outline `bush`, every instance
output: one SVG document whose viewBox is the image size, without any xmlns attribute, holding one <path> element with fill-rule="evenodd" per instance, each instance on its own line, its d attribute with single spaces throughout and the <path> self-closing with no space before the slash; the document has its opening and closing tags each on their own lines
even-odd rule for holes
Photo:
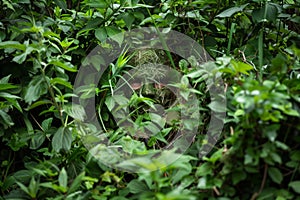
<svg viewBox="0 0 300 200">
<path fill-rule="evenodd" d="M 300 161 L 299 132 L 300 75 L 299 0 L 279 1 L 203 1 L 109 1 L 74 1 L 69 0 L 41 1 L 13 1 L 1 0 L 0 45 L 1 78 L 0 83 L 0 143 L 1 199 L 110 199 L 114 200 L 137 199 L 278 199 L 299 199 L 300 190 L 299 165 Z M 174 30 L 191 37 L 204 47 L 214 60 L 204 64 L 192 57 L 186 59 L 168 51 L 148 50 L 132 52 L 119 52 L 115 61 L 109 64 L 105 72 L 101 67 L 107 58 L 100 55 L 88 57 L 89 53 L 97 46 L 110 53 L 110 44 L 121 45 L 124 39 L 119 33 L 147 26 L 161 28 L 166 32 Z M 131 70 L 141 68 L 140 73 L 150 70 L 148 62 L 154 63 L 153 72 L 157 81 L 164 64 L 184 76 L 171 86 L 181 91 L 177 97 L 159 81 L 141 86 L 138 82 L 130 83 L 134 94 L 129 97 L 113 94 L 123 76 Z M 84 134 L 93 131 L 100 134 L 92 124 L 82 123 L 85 114 L 101 122 L 101 128 L 115 149 L 98 148 L 90 149 L 85 146 Z M 171 150 L 157 153 L 158 149 L 168 146 L 182 126 L 194 128 L 195 124 L 199 125 L 190 145 L 183 155 Z M 207 141 L 205 135 L 210 130 L 209 123 L 212 117 L 211 113 L 223 113 L 222 105 L 216 103 L 221 99 L 226 105 L 226 117 L 221 137 L 216 141 Z M 98 85 L 86 85 L 73 92 L 77 73 L 83 66 L 92 64 L 95 74 L 103 73 Z M 193 94 L 194 101 L 200 104 L 199 110 L 193 110 L 192 115 L 200 115 L 201 123 L 192 120 L 182 123 L 178 119 L 180 109 L 190 112 L 187 106 L 175 98 L 187 99 Z M 82 107 L 72 108 L 75 94 L 80 94 L 82 102 L 95 95 L 95 113 L 85 113 Z M 115 105 L 125 105 L 130 111 L 130 115 L 119 118 L 129 120 L 131 124 L 127 130 L 119 126 L 113 115 L 113 109 L 121 109 Z M 122 148 L 125 155 L 150 155 L 142 158 L 119 163 L 118 148 Z M 147 110 L 156 108 L 156 104 L 164 105 L 170 113 L 165 117 L 160 113 L 150 115 Z M 126 172 L 106 166 L 100 159 L 121 166 L 131 167 L 132 171 L 141 173 Z M 220 83 L 218 99 L 214 101 L 208 91 L 215 83 Z M 204 147 L 208 147 L 212 143 L 216 143 L 208 154 L 201 156 Z M 92 156 L 93 152 L 102 149 L 105 153 L 101 158 Z M 97 76 L 82 77 L 85 84 Z M 149 138 L 143 136 L 146 130 L 152 134 Z M 164 161 L 173 158 L 177 161 L 170 163 Z M 216 81 L 209 85 L 208 79 Z"/>
</svg>

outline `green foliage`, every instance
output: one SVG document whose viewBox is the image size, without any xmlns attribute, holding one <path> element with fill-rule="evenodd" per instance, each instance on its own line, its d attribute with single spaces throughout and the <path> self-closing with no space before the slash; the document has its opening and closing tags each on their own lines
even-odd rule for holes
<svg viewBox="0 0 300 200">
<path fill-rule="evenodd" d="M 241 199 L 299 199 L 300 189 L 299 113 L 300 109 L 300 36 L 299 0 L 275 1 L 228 1 L 212 0 L 200 1 L 173 0 L 149 1 L 73 0 L 37 1 L 1 0 L 0 17 L 0 170 L 0 199 L 99 199 L 103 200 L 150 199 L 166 200 L 173 199 L 208 199 L 212 200 Z M 97 116 L 110 143 L 117 148 L 121 147 L 130 159 L 119 163 L 118 153 L 99 145 L 90 151 L 104 150 L 110 153 L 100 156 L 119 167 L 131 167 L 133 173 L 110 169 L 90 154 L 81 139 L 85 133 L 96 129 L 87 123 L 76 127 L 76 122 L 85 120 L 86 114 L 81 106 L 72 109 L 73 84 L 81 64 L 92 64 L 97 72 L 101 71 L 101 65 L 106 61 L 101 55 L 84 60 L 96 45 L 109 49 L 109 38 L 119 45 L 125 40 L 121 32 L 144 26 L 152 26 L 178 31 L 191 37 L 201 44 L 215 60 L 200 65 L 194 57 L 183 59 L 166 51 L 147 50 L 132 52 L 123 51 L 115 62 L 110 64 L 98 84 L 79 88 L 82 99 L 96 95 Z M 199 100 L 200 108 L 193 110 L 193 114 L 201 115 L 201 122 L 178 120 L 181 109 L 190 115 L 189 104 L 181 104 L 170 90 L 156 82 L 142 85 L 121 79 L 131 69 L 139 69 L 140 74 L 151 68 L 153 79 L 157 81 L 162 73 L 161 68 L 149 66 L 150 62 L 158 65 L 168 65 L 182 74 L 180 81 L 169 86 L 179 90 L 178 96 L 185 101 L 193 94 Z M 199 153 L 208 142 L 205 138 L 212 112 L 227 112 L 222 136 L 209 154 L 199 158 Z M 171 141 L 181 127 L 192 130 L 197 123 L 199 127 L 191 145 L 183 155 L 171 150 L 156 154 L 162 148 L 174 145 Z M 119 119 L 127 119 L 131 126 L 119 128 L 113 116 L 115 110 L 130 109 L 129 115 L 119 115 Z M 225 88 L 216 99 L 212 99 L 208 91 L 221 77 Z M 129 97 L 115 93 L 120 80 L 129 85 L 134 94 Z M 227 98 L 226 111 L 218 102 Z M 157 104 L 165 105 L 165 113 L 161 113 Z M 148 154 L 148 157 L 129 157 Z M 186 143 L 178 143 L 179 150 Z M 169 158 L 175 162 L 168 163 Z"/>
</svg>

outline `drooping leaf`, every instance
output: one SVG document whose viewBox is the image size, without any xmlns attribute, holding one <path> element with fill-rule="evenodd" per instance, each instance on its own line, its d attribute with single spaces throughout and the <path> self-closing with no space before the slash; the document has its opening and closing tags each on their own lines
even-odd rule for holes
<svg viewBox="0 0 300 200">
<path fill-rule="evenodd" d="M 300 181 L 294 181 L 289 183 L 289 187 L 291 187 L 296 193 L 300 194 Z"/>
<path fill-rule="evenodd" d="M 227 17 L 231 17 L 234 14 L 238 12 L 244 11 L 243 10 L 249 3 L 245 4 L 243 4 L 243 5 L 230 8 L 225 10 L 216 16 L 217 17 L 223 18 Z"/>
<path fill-rule="evenodd" d="M 37 149 L 42 145 L 46 138 L 46 137 L 44 133 L 40 131 L 36 131 L 38 132 L 34 133 L 33 137 L 31 138 L 30 145 L 30 149 Z"/>
<path fill-rule="evenodd" d="M 42 105 L 50 104 L 54 103 L 52 101 L 48 100 L 42 100 L 35 102 L 28 107 L 27 109 L 30 110 Z"/>
<path fill-rule="evenodd" d="M 25 91 L 24 101 L 30 104 L 34 101 L 40 98 L 40 96 L 47 93 L 48 91 L 48 86 L 45 79 L 41 76 L 34 76 L 32 80 L 30 82 Z"/>
<path fill-rule="evenodd" d="M 76 72 L 77 70 L 71 63 L 59 61 L 60 60 L 53 60 L 51 61 L 47 64 L 52 65 L 53 65 L 61 68 L 71 72 Z"/>
<path fill-rule="evenodd" d="M 0 45 L 0 49 L 5 49 L 9 48 L 18 49 L 24 51 L 25 51 L 26 47 L 24 44 L 20 44 L 19 42 L 15 41 L 4 41 L 6 42 L 1 42 Z"/>
<path fill-rule="evenodd" d="M 24 62 L 25 62 L 26 59 L 28 55 L 32 53 L 32 52 L 38 50 L 36 49 L 35 48 L 31 46 L 27 46 L 24 52 L 14 57 L 13 60 L 14 61 L 20 64 Z"/>
<path fill-rule="evenodd" d="M 6 84 L 1 84 L 0 82 L 0 91 L 5 90 L 17 88 L 19 87 L 8 83 Z"/>
<path fill-rule="evenodd" d="M 280 170 L 274 167 L 270 167 L 268 170 L 268 174 L 272 180 L 276 183 L 280 184 L 282 181 L 283 180 L 283 176 Z"/>
<path fill-rule="evenodd" d="M 50 80 L 51 85 L 52 84 L 55 85 L 55 84 L 59 84 L 71 89 L 73 89 L 73 87 L 67 80 L 60 77 L 57 77 Z"/>
<path fill-rule="evenodd" d="M 14 125 L 14 123 L 11 118 L 10 115 L 9 115 L 5 112 L 2 110 L 0 110 L 0 118 L 1 116 L 0 120 L 0 122 L 3 123 L 8 126 L 10 126 Z M 1 121 L 1 119 L 2 118 L 2 120 Z M 2 122 L 1 122 L 2 121 L 4 121 Z"/>
<path fill-rule="evenodd" d="M 67 151 L 70 150 L 72 141 L 72 134 L 70 130 L 66 127 L 60 127 L 54 135 L 52 139 L 52 146 L 55 151 L 58 152 L 63 149 L 63 150 Z"/>
</svg>

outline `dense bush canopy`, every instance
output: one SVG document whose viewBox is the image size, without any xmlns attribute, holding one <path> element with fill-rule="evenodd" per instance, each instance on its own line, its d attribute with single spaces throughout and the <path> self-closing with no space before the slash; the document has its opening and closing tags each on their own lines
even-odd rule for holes
<svg viewBox="0 0 300 200">
<path fill-rule="evenodd" d="M 300 102 L 300 0 L 269 1 L 261 0 L 243 1 L 198 0 L 194 1 L 182 0 L 129 0 L 83 0 L 41 0 L 1 0 L 0 5 L 0 147 L 0 199 L 103 199 L 115 200 L 138 199 L 179 200 L 216 199 L 220 200 L 239 199 L 274 199 L 278 200 L 300 199 L 300 126 L 299 122 Z M 178 119 L 178 109 L 188 109 L 164 84 L 130 84 L 134 94 L 127 98 L 114 92 L 120 80 L 129 81 L 121 78 L 131 70 L 141 68 L 140 73 L 153 71 L 155 80 L 163 71 L 163 65 L 168 66 L 182 75 L 178 82 L 171 87 L 179 88 L 179 97 L 187 100 L 192 94 L 200 104 L 199 109 L 193 110 L 201 118 L 190 144 L 182 156 L 175 151 L 165 151 L 150 158 L 132 159 L 120 163 L 113 151 L 97 158 L 85 144 L 84 135 L 90 131 L 100 132 L 90 124 L 81 122 L 85 115 L 90 115 L 99 121 L 102 131 L 108 138 L 111 144 L 123 149 L 126 155 L 150 155 L 154 152 L 168 146 L 182 126 L 189 129 L 195 121 Z M 125 50 L 103 71 L 101 67 L 106 58 L 99 55 L 86 59 L 96 46 L 108 50 L 125 42 L 122 33 L 141 27 L 159 28 L 163 32 L 176 31 L 190 37 L 205 49 L 212 58 L 209 62 L 201 63 L 193 56 L 186 58 L 171 53 L 168 49 L 158 50 L 149 49 L 132 52 Z M 74 85 L 78 71 L 88 63 L 92 65 L 95 72 L 103 72 L 98 84 L 87 84 L 74 90 Z M 226 118 L 220 118 L 224 124 L 221 135 L 213 144 L 206 139 L 212 114 L 226 112 Z M 118 126 L 112 108 L 125 103 L 131 114 L 119 119 L 129 119 L 131 125 L 128 129 Z M 72 99 L 78 95 L 83 100 L 95 96 L 95 113 L 85 113 L 84 106 L 72 110 Z M 207 92 L 217 83 L 221 83 L 218 97 L 224 102 L 225 108 Z M 155 109 L 156 103 L 168 108 L 168 114 L 149 114 L 148 109 Z M 133 173 L 110 167 L 106 163 L 129 167 Z M 200 156 L 204 146 L 212 147 L 206 156 Z M 176 157 L 176 161 L 168 164 L 163 161 Z M 87 83 L 91 76 L 81 78 Z M 145 136 L 146 131 L 151 132 L 150 137 Z M 151 62 L 157 65 L 147 65 Z"/>
</svg>

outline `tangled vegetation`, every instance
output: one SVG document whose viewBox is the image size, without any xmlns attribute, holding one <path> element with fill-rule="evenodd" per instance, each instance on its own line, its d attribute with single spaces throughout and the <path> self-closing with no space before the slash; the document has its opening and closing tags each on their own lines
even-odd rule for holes
<svg viewBox="0 0 300 200">
<path fill-rule="evenodd" d="M 0 6 L 0 109 L 0 199 L 96 199 L 123 200 L 132 199 L 183 200 L 214 199 L 219 200 L 240 199 L 277 200 L 300 199 L 300 127 L 299 123 L 300 101 L 300 0 L 259 0 L 245 1 L 197 0 L 193 1 L 183 0 L 115 0 L 51 0 L 0 0 Z M 132 52 L 122 52 L 103 74 L 98 85 L 78 88 L 82 98 L 96 97 L 96 113 L 89 113 L 99 121 L 104 133 L 108 136 L 111 143 L 123 149 L 126 155 L 151 153 L 171 145 L 181 126 L 189 128 L 194 121 L 179 121 L 180 109 L 186 109 L 172 92 L 159 79 L 164 76 L 163 66 L 168 66 L 183 75 L 179 82 L 171 87 L 181 88 L 179 96 L 184 100 L 193 93 L 202 106 L 197 110 L 192 110 L 202 118 L 198 128 L 185 153 L 178 157 L 176 152 L 172 151 L 155 155 L 155 159 L 149 159 L 119 163 L 118 157 L 113 154 L 100 156 L 110 164 L 121 166 L 131 166 L 134 172 L 139 165 L 143 172 L 133 173 L 109 167 L 91 154 L 82 139 L 83 132 L 96 127 L 79 127 L 75 124 L 82 119 L 82 109 L 72 110 L 72 98 L 77 94 L 73 90 L 77 73 L 91 51 L 97 46 L 109 48 L 106 41 L 110 38 L 117 44 L 124 42 L 120 33 L 140 27 L 156 27 L 166 31 L 175 30 L 192 38 L 205 48 L 213 60 L 205 64 L 199 62 L 193 56 L 185 59 L 168 51 L 147 50 Z M 114 95 L 113 89 L 117 87 L 122 76 L 131 70 L 140 69 L 141 75 L 144 71 L 152 68 L 153 82 L 142 85 L 141 80 L 128 83 L 133 93 L 128 99 L 121 95 Z M 205 137 L 212 112 L 226 112 L 222 134 L 210 152 L 204 156 L 200 156 L 203 145 L 207 144 Z M 212 99 L 207 91 L 210 86 L 205 80 L 211 76 L 216 80 L 222 78 L 224 87 L 220 94 L 220 98 L 226 99 L 226 110 Z M 128 119 L 129 126 L 120 128 L 113 115 L 115 105 L 125 103 L 131 115 L 119 117 Z M 89 60 L 99 72 L 102 59 L 100 55 L 94 59 Z M 175 157 L 176 161 L 166 165 L 163 160 Z M 166 113 L 159 113 L 158 104 L 164 105 Z M 212 66 L 218 70 L 212 72 Z"/>
</svg>

